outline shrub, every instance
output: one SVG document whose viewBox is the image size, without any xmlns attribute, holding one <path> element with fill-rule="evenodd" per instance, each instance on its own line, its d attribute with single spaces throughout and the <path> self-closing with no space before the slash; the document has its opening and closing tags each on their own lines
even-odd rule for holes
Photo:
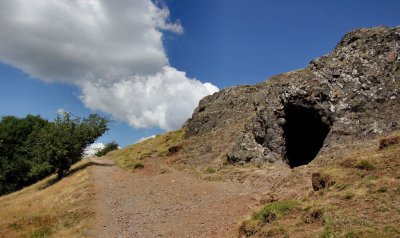
<svg viewBox="0 0 400 238">
<path fill-rule="evenodd" d="M 104 148 L 95 153 L 96 156 L 99 157 L 106 155 L 108 152 L 118 149 L 118 144 L 114 141 L 112 142 L 111 142 L 107 144 L 106 144 Z"/>
<path fill-rule="evenodd" d="M 139 162 L 138 162 L 134 164 L 134 169 L 137 169 L 144 168 L 144 164 Z"/>
</svg>

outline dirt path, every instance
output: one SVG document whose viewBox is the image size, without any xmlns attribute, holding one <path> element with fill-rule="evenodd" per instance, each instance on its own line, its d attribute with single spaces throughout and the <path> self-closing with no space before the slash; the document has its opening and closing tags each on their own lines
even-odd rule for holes
<svg viewBox="0 0 400 238">
<path fill-rule="evenodd" d="M 235 182 L 209 181 L 195 177 L 191 171 L 178 171 L 156 158 L 151 158 L 145 162 L 145 168 L 132 172 L 122 170 L 115 166 L 112 161 L 104 160 L 94 160 L 98 165 L 92 167 L 95 184 L 97 191 L 97 204 L 96 209 L 97 213 L 95 226 L 89 233 L 95 237 L 237 237 L 238 224 L 259 204 L 261 193 L 269 190 L 271 186 L 267 183 L 255 186 L 247 182 L 239 183 Z"/>
</svg>

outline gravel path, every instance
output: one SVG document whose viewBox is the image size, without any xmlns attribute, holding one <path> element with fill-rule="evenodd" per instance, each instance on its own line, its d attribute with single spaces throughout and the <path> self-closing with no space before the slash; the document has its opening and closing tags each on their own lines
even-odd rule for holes
<svg viewBox="0 0 400 238">
<path fill-rule="evenodd" d="M 151 158 L 145 161 L 145 168 L 133 172 L 125 171 L 115 166 L 113 161 L 93 159 L 97 165 L 91 167 L 97 192 L 96 220 L 95 225 L 89 233 L 94 237 L 225 237 L 237 237 L 239 224 L 259 202 L 257 191 L 247 183 L 215 181 L 208 181 L 194 176 L 193 171 L 177 171 L 161 160 L 156 158 Z M 258 191 L 268 191 L 268 185 L 256 187 Z"/>
</svg>

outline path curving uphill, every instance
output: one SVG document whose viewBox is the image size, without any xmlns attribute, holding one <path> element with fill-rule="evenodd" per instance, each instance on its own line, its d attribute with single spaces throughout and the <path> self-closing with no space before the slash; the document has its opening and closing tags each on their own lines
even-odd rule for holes
<svg viewBox="0 0 400 238">
<path fill-rule="evenodd" d="M 211 181 L 195 176 L 194 170 L 180 171 L 173 168 L 159 158 L 151 158 L 145 161 L 145 168 L 132 172 L 123 170 L 114 165 L 113 161 L 101 159 L 93 159 L 97 165 L 92 167 L 92 172 L 97 194 L 96 217 L 95 225 L 89 233 L 94 237 L 232 237 L 237 236 L 240 223 L 259 203 L 262 196 L 261 191 L 269 191 L 271 185 L 267 183 L 255 186 L 250 178 L 240 182 L 224 181 Z"/>
</svg>

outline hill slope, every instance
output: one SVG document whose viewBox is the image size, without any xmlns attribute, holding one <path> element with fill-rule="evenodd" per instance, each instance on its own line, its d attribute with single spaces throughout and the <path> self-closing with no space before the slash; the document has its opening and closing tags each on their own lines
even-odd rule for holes
<svg viewBox="0 0 400 238">
<path fill-rule="evenodd" d="M 56 175 L 51 176 L 35 184 L 14 193 L 0 197 L 0 237 L 8 238 L 13 237 L 82 237 L 83 232 L 88 229 L 89 225 L 93 222 L 94 212 L 92 207 L 94 191 L 90 171 L 86 168 L 94 164 L 86 159 L 73 166 L 72 170 L 69 173 L 63 180 L 56 182 Z"/>
<path fill-rule="evenodd" d="M 25 190 L 0 198 L 2 236 L 57 236 L 71 232 L 70 236 L 116 237 L 120 236 L 137 237 L 231 237 L 240 236 L 273 237 L 400 237 L 400 173 L 400 138 L 400 28 L 379 27 L 371 29 L 360 29 L 347 33 L 331 53 L 314 60 L 304 69 L 275 76 L 266 81 L 255 85 L 230 87 L 203 99 L 183 128 L 110 153 L 101 160 L 92 161 L 92 172 L 81 170 L 62 181 L 44 189 L 46 181 Z M 93 197 L 97 204 L 95 220 L 91 230 L 84 232 L 93 213 Z M 114 163 L 126 170 L 117 169 Z"/>
<path fill-rule="evenodd" d="M 357 145 L 362 147 L 333 158 L 335 162 L 326 162 L 323 157 L 319 159 L 320 164 L 312 168 L 302 168 L 309 171 L 308 178 L 314 189 L 310 189 L 308 194 L 293 196 L 285 196 L 278 200 L 270 199 L 269 203 L 261 209 L 253 213 L 250 219 L 244 221 L 240 229 L 240 234 L 247 237 L 377 237 L 400 237 L 400 142 L 400 133 L 395 133 L 387 139 L 396 142 L 396 144 L 380 149 L 376 140 L 373 146 Z M 296 178 L 298 172 L 294 171 L 292 176 L 288 177 L 288 183 L 275 192 L 274 198 L 285 190 L 300 186 Z"/>
<path fill-rule="evenodd" d="M 168 133 L 124 149 L 112 153 L 106 157 L 117 161 L 124 158 L 120 166 L 126 166 L 131 158 L 131 164 L 142 163 L 144 168 L 125 167 L 134 171 L 122 171 L 112 166 L 98 166 L 94 181 L 97 181 L 99 207 L 97 225 L 93 231 L 96 237 L 124 236 L 143 237 L 163 236 L 168 237 L 302 237 L 395 237 L 400 236 L 400 171 L 400 132 L 394 132 L 387 136 L 349 144 L 340 151 L 330 153 L 325 156 L 318 156 L 311 164 L 284 171 L 278 163 L 265 166 L 248 165 L 240 166 L 225 165 L 218 169 L 201 169 L 175 162 L 179 157 L 179 153 L 161 154 L 154 148 L 166 148 L 173 134 L 177 140 L 182 133 L 178 131 Z M 133 157 L 136 153 L 146 152 L 145 148 L 154 149 L 151 155 L 138 158 Z M 109 159 L 98 163 L 114 164 Z M 174 141 L 183 146 L 186 140 Z"/>
<path fill-rule="evenodd" d="M 90 162 L 86 160 L 76 166 L 74 171 L 66 178 L 54 185 L 51 177 L 23 190 L 0 198 L 1 237 L 116 237 L 120 236 L 149 237 L 160 235 L 167 237 L 235 237 L 239 235 L 261 237 L 355 237 L 396 237 L 400 235 L 400 175 L 399 171 L 400 159 L 400 131 L 380 139 L 387 139 L 386 147 L 379 149 L 380 138 L 349 145 L 355 149 L 329 155 L 329 159 L 320 156 L 309 165 L 297 167 L 290 171 L 282 170 L 278 164 L 264 167 L 252 166 L 227 166 L 218 170 L 197 170 L 174 161 L 179 157 L 177 153 L 159 154 L 155 149 L 153 154 L 137 160 L 132 160 L 132 164 L 140 161 L 145 167 L 124 171 L 113 166 L 114 162 L 105 158 Z M 179 131 L 158 136 L 159 141 L 152 141 L 154 148 L 165 148 L 173 135 L 176 140 L 183 134 Z M 123 154 L 136 154 L 141 152 L 128 147 L 111 153 L 107 158 L 116 160 Z M 136 149 L 147 147 L 152 139 L 135 145 Z M 324 185 L 324 180 L 326 187 L 316 191 L 312 188 Z M 315 179 L 314 173 L 320 173 L 322 180 Z M 125 159 L 119 166 L 127 165 L 129 161 Z M 91 230 L 86 231 L 92 221 Z"/>
</svg>

